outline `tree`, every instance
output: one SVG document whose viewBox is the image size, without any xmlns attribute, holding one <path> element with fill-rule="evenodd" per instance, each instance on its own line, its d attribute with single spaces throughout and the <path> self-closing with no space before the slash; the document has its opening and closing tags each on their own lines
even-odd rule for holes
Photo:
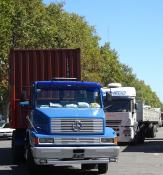
<svg viewBox="0 0 163 175">
<path fill-rule="evenodd" d="M 11 17 L 13 13 L 13 5 L 12 0 L 1 0 L 0 3 L 0 106 L 2 106 L 2 103 L 5 103 L 4 99 L 6 99 L 8 86 L 7 84 L 8 80 L 8 63 L 8 55 L 9 49 L 11 46 L 11 27 L 12 29 L 11 21 Z"/>
<path fill-rule="evenodd" d="M 101 65 L 100 76 L 102 77 L 102 81 L 103 81 L 105 85 L 109 83 L 110 82 L 121 82 L 122 76 L 122 72 L 120 66 L 120 64 L 117 53 L 116 51 L 111 49 L 109 43 L 105 43 L 105 45 L 100 48 L 100 59 Z"/>
<path fill-rule="evenodd" d="M 73 13 L 68 13 L 63 9 L 64 5 L 63 3 L 52 3 L 48 5 L 43 4 L 42 0 L 1 0 L 0 3 L 0 96 L 7 100 L 8 78 L 8 58 L 10 47 L 23 48 L 81 48 L 81 59 L 82 79 L 88 81 L 93 81 L 100 82 L 105 85 L 111 82 L 119 82 L 126 86 L 132 86 L 136 87 L 138 98 L 145 100 L 145 102 L 154 106 L 163 106 L 155 92 L 141 80 L 137 79 L 131 68 L 127 65 L 120 63 L 118 54 L 115 50 L 110 48 L 110 44 L 106 43 L 100 47 L 99 44 L 100 37 L 97 35 L 94 27 L 89 25 L 85 18 Z"/>
</svg>

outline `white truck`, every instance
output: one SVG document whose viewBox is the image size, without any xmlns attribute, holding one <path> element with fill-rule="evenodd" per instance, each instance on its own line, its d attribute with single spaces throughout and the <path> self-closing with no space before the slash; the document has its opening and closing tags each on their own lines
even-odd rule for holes
<svg viewBox="0 0 163 175">
<path fill-rule="evenodd" d="M 160 108 L 153 108 L 150 106 L 145 105 L 143 102 L 139 101 L 137 104 L 137 120 L 139 124 L 142 128 L 145 128 L 142 130 L 145 130 L 144 136 L 148 138 L 154 138 L 156 136 L 157 128 L 160 124 L 161 115 L 161 111 Z"/>
<path fill-rule="evenodd" d="M 152 138 L 156 136 L 157 128 L 158 122 L 159 124 L 161 112 L 159 108 L 153 108 L 149 106 L 144 105 L 144 103 L 140 101 L 136 101 L 136 89 L 133 87 L 122 87 L 121 84 L 117 83 L 110 83 L 107 88 L 102 88 L 103 94 L 103 96 L 107 96 L 106 100 L 104 101 L 106 116 L 106 125 L 113 128 L 116 131 L 119 138 L 119 142 L 134 143 L 143 143 L 146 137 L 147 138 Z"/>
</svg>

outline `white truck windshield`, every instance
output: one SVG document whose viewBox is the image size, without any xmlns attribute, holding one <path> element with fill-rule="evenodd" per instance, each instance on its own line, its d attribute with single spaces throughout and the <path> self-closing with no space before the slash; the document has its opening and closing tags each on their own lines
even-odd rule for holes
<svg viewBox="0 0 163 175">
<path fill-rule="evenodd" d="M 110 100 L 106 103 L 108 104 L 105 104 L 106 110 L 108 112 L 131 112 L 131 100 L 125 99 L 119 99 L 113 100 L 114 99 Z"/>
</svg>

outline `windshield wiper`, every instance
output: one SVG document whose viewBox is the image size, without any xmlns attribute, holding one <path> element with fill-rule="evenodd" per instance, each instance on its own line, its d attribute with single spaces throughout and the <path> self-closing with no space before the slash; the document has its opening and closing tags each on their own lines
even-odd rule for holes
<svg viewBox="0 0 163 175">
<path fill-rule="evenodd" d="M 111 105 L 104 107 L 104 109 L 107 109 L 113 106 Z"/>
</svg>

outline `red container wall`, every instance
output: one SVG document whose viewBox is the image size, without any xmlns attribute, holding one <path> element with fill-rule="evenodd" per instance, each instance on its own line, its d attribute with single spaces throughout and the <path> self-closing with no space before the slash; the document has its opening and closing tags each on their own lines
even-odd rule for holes
<svg viewBox="0 0 163 175">
<path fill-rule="evenodd" d="M 10 101 L 10 105 L 9 118 L 11 127 L 16 128 L 26 128 L 26 119 L 25 119 L 28 114 L 28 109 L 25 107 L 20 107 L 19 104 L 22 92 L 26 92 L 26 99 L 29 100 L 30 98 L 30 89 L 32 82 L 42 80 L 51 80 L 55 77 L 65 77 L 81 79 L 80 56 L 80 49 L 22 49 L 11 49 L 10 53 L 9 62 L 9 85 Z"/>
</svg>

